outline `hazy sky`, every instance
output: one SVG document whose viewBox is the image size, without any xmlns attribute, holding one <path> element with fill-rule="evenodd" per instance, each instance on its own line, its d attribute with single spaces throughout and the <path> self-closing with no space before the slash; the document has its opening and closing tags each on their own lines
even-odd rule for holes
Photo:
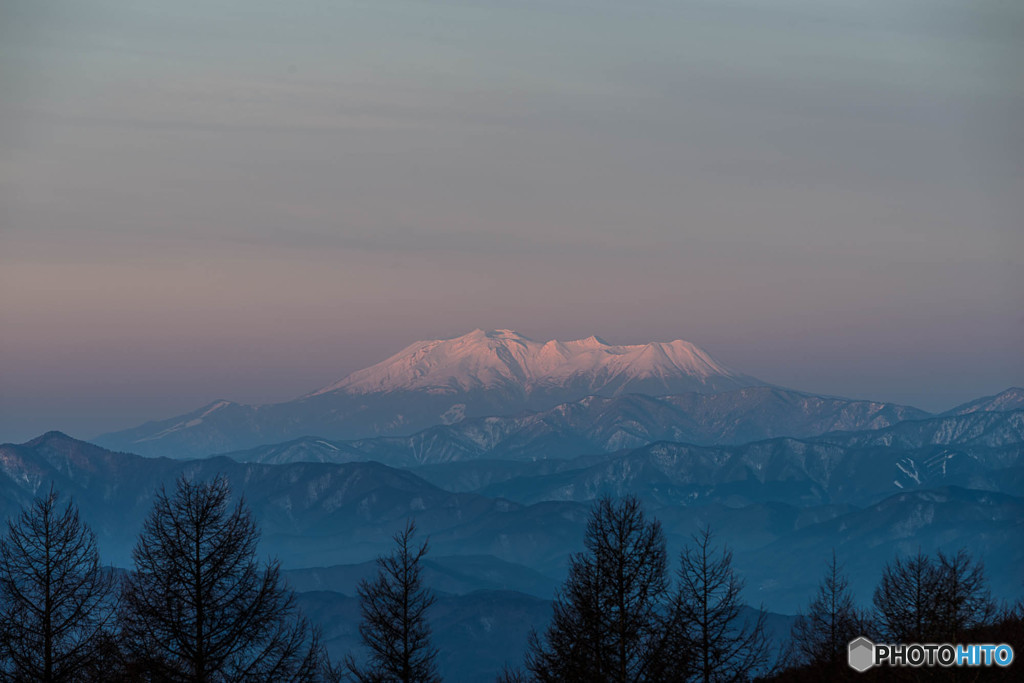
<svg viewBox="0 0 1024 683">
<path fill-rule="evenodd" d="M 687 338 L 738 369 L 775 383 L 816 392 L 899 401 L 937 410 L 1024 380 L 1024 3 L 927 0 L 404 1 L 0 1 L 0 441 L 23 440 L 52 428 L 83 437 L 192 409 L 215 398 L 265 403 L 306 393 L 419 339 L 460 334 L 476 327 L 509 327 L 538 339 L 601 336 L 615 344 Z"/>
</svg>

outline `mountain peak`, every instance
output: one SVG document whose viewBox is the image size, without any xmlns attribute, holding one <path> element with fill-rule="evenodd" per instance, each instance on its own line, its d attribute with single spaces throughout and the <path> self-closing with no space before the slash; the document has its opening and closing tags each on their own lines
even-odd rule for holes
<svg viewBox="0 0 1024 683">
<path fill-rule="evenodd" d="M 448 339 L 436 340 L 437 341 L 458 341 L 460 340 L 471 341 L 487 339 L 509 339 L 514 340 L 533 341 L 528 338 L 511 329 L 503 329 L 485 330 L 478 328 L 468 333 Z"/>
<path fill-rule="evenodd" d="M 603 339 L 594 334 L 584 339 L 576 340 L 571 343 L 587 347 L 596 347 L 611 346 Z"/>
<path fill-rule="evenodd" d="M 60 431 L 55 430 L 51 430 L 23 444 L 28 447 L 35 447 L 43 444 L 52 443 L 86 443 L 72 437 Z"/>
<path fill-rule="evenodd" d="M 309 397 L 338 392 L 355 395 L 399 391 L 422 391 L 446 393 L 496 389 L 527 396 L 560 390 L 607 395 L 633 392 L 665 394 L 684 391 L 720 391 L 765 383 L 729 369 L 694 344 L 681 340 L 634 345 L 612 345 L 595 335 L 579 340 L 537 342 L 511 329 L 475 330 L 453 338 L 415 342 L 384 361 L 354 373 L 313 393 Z"/>
</svg>

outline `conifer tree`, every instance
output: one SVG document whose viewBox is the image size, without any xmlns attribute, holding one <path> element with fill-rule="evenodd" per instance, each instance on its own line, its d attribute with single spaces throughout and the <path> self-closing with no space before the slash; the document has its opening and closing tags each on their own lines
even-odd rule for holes
<svg viewBox="0 0 1024 683">
<path fill-rule="evenodd" d="M 811 601 L 806 612 L 798 616 L 791 630 L 791 658 L 798 664 L 811 664 L 818 665 L 833 664 L 845 656 L 849 642 L 863 633 L 866 621 L 857 613 L 847 579 L 833 551 L 831 560 L 815 596 Z"/>
<path fill-rule="evenodd" d="M 87 525 L 80 521 L 77 507 L 70 502 L 62 507 L 57 504 L 59 495 L 51 488 L 47 496 L 35 499 L 15 520 L 8 521 L 7 536 L 0 541 L 0 679 L 52 682 L 81 680 L 82 672 L 95 666 L 102 655 L 102 649 L 116 612 L 114 582 L 111 572 L 101 567 L 94 535 Z"/>
<path fill-rule="evenodd" d="M 296 610 L 293 594 L 282 585 L 278 563 L 272 560 L 261 567 L 255 558 L 259 532 L 243 500 L 231 507 L 229 484 L 220 476 L 209 482 L 193 482 L 181 476 L 172 495 L 160 488 L 133 553 L 135 570 L 125 584 L 122 640 L 130 661 L 128 666 L 138 677 L 166 681 L 207 682 L 241 680 L 312 681 L 320 676 L 323 659 L 318 634 Z"/>
<path fill-rule="evenodd" d="M 760 609 L 752 619 L 741 619 L 743 581 L 732 568 L 732 552 L 726 547 L 716 548 L 710 527 L 704 527 L 693 535 L 692 542 L 682 551 L 675 611 L 677 615 L 675 621 L 682 626 L 683 639 L 678 650 L 686 647 L 693 661 L 692 669 L 686 680 L 709 682 L 716 681 L 739 681 L 748 679 L 768 664 L 770 641 L 765 632 L 765 612 Z"/>
<path fill-rule="evenodd" d="M 414 543 L 415 525 L 411 519 L 403 530 L 394 536 L 395 550 L 391 555 L 378 557 L 378 572 L 374 580 L 363 580 L 358 587 L 362 616 L 359 631 L 370 656 L 366 665 L 359 665 L 353 656 L 348 656 L 344 663 L 352 677 L 362 682 L 434 683 L 440 681 L 436 665 L 437 650 L 431 645 L 431 630 L 426 618 L 427 611 L 435 603 L 435 597 L 422 583 L 422 559 L 428 551 L 427 540 L 417 547 Z"/>
<path fill-rule="evenodd" d="M 937 642 L 937 627 L 938 591 L 940 574 L 934 562 L 919 550 L 915 555 L 904 558 L 898 557 L 884 568 L 881 579 L 873 594 L 873 602 L 876 627 L 886 642 L 901 643 Z"/>
<path fill-rule="evenodd" d="M 940 550 L 937 555 L 936 608 L 936 637 L 942 641 L 961 642 L 964 631 L 988 625 L 994 620 L 998 610 L 991 596 L 982 561 L 973 559 L 963 548 L 953 554 L 947 554 Z"/>
<path fill-rule="evenodd" d="M 678 679 L 684 661 L 669 651 L 678 640 L 667 637 L 677 629 L 667 600 L 666 549 L 660 522 L 647 519 L 637 498 L 629 497 L 618 500 L 603 496 L 594 504 L 584 537 L 585 551 L 571 556 L 568 577 L 554 603 L 552 621 L 542 640 L 536 633 L 531 635 L 525 667 L 536 681 L 645 681 Z"/>
</svg>

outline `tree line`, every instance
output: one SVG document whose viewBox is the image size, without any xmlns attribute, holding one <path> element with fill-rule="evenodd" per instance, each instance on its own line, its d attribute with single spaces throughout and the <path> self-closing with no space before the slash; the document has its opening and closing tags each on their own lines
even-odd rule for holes
<svg viewBox="0 0 1024 683">
<path fill-rule="evenodd" d="M 255 553 L 260 532 L 242 499 L 232 506 L 228 482 L 220 476 L 209 482 L 191 482 L 181 477 L 173 493 L 160 488 L 133 550 L 133 571 L 119 572 L 101 565 L 94 534 L 70 501 L 62 506 L 54 489 L 24 508 L 18 517 L 8 521 L 7 535 L 0 541 L 0 675 L 4 680 L 57 682 L 84 681 L 315 681 L 333 671 L 321 645 L 319 632 L 296 610 L 294 594 L 282 584 L 278 562 L 258 563 Z"/>
<path fill-rule="evenodd" d="M 319 630 L 297 610 L 293 593 L 283 584 L 278 561 L 257 562 L 259 531 L 243 499 L 233 504 L 226 479 L 196 482 L 181 477 L 172 493 L 160 488 L 132 553 L 134 568 L 122 573 L 101 566 L 94 535 L 71 502 L 61 506 L 53 489 L 10 520 L 0 546 L 0 681 L 334 681 L 436 683 L 440 679 L 427 616 L 435 598 L 422 581 L 422 561 L 429 543 L 415 541 L 415 525 L 410 521 L 394 538 L 394 552 L 377 559 L 377 576 L 358 585 L 364 657 L 349 655 L 335 663 L 327 656 Z M 897 558 L 885 568 L 868 611 L 858 609 L 834 552 L 817 592 L 796 620 L 787 643 L 773 643 L 766 630 L 767 612 L 746 607 L 729 548 L 717 544 L 709 527 L 697 530 L 680 554 L 673 573 L 660 521 L 646 515 L 638 498 L 602 498 L 593 504 L 584 535 L 584 550 L 570 556 L 568 576 L 553 602 L 551 624 L 541 633 L 532 631 L 522 663 L 504 668 L 498 681 L 671 682 L 839 680 L 851 674 L 844 661 L 848 642 L 861 634 L 885 642 L 968 642 L 986 634 L 1020 644 L 1023 609 L 998 609 L 990 595 L 982 564 L 963 552 Z"/>
<path fill-rule="evenodd" d="M 421 561 L 429 546 L 414 543 L 415 527 L 411 521 L 395 536 L 396 552 L 378 559 L 378 577 L 361 582 L 358 590 L 363 618 L 359 630 L 370 656 L 357 661 L 351 654 L 335 664 L 327 655 L 319 631 L 297 608 L 294 593 L 283 584 L 278 560 L 256 561 L 260 532 L 243 498 L 232 504 L 228 480 L 219 476 L 208 482 L 180 477 L 172 493 L 160 487 L 132 552 L 133 568 L 125 572 L 101 565 L 95 536 L 71 501 L 61 505 L 56 490 L 36 499 L 7 523 L 7 533 L 0 541 L 0 681 L 85 682 L 167 682 L 208 683 L 237 682 L 439 681 L 426 613 L 435 598 L 423 585 Z"/>
</svg>

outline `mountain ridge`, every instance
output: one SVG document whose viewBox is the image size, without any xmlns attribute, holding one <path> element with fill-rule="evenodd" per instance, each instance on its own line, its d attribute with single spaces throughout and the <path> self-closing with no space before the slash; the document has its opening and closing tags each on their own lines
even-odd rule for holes
<svg viewBox="0 0 1024 683">
<path fill-rule="evenodd" d="M 223 454 L 236 460 L 257 462 L 283 462 L 305 460 L 332 462 L 371 459 L 402 467 L 484 458 L 518 460 L 561 458 L 639 447 L 655 441 L 684 442 L 699 445 L 740 444 L 779 436 L 810 437 L 831 431 L 888 427 L 903 421 L 931 416 L 910 406 L 825 397 L 774 387 L 748 387 L 715 394 L 685 394 L 656 397 L 634 394 L 605 398 L 590 396 L 540 412 L 508 416 L 469 417 L 453 425 L 437 425 L 404 437 L 381 437 L 349 441 L 333 441 L 314 436 Z"/>
<path fill-rule="evenodd" d="M 515 414 L 524 411 L 541 410 L 589 395 L 608 397 L 633 393 L 653 395 L 692 392 L 706 393 L 763 385 L 762 381 L 727 368 L 697 346 L 681 340 L 626 346 L 613 346 L 595 336 L 580 340 L 536 342 L 510 330 L 474 331 L 456 338 L 415 342 L 385 360 L 293 400 L 263 405 L 247 405 L 219 399 L 186 414 L 95 437 L 96 444 L 152 456 L 197 457 L 315 434 L 328 438 L 348 439 L 407 434 L 438 424 L 451 424 L 469 417 Z"/>
<path fill-rule="evenodd" d="M 65 500 L 73 499 L 96 534 L 105 562 L 129 567 L 130 548 L 151 505 L 154 490 L 182 475 L 206 480 L 217 474 L 227 476 L 236 495 L 243 495 L 261 529 L 260 551 L 280 557 L 286 570 L 364 563 L 391 549 L 390 535 L 412 517 L 438 557 L 461 556 L 447 580 L 462 585 L 503 582 L 527 588 L 539 578 L 510 564 L 518 565 L 556 580 L 564 574 L 568 554 L 580 548 L 592 494 L 564 501 L 565 489 L 553 488 L 546 500 L 528 504 L 504 497 L 446 491 L 413 474 L 376 463 L 259 465 L 238 463 L 222 457 L 188 462 L 112 452 L 53 432 L 28 444 L 0 444 L 0 518 L 11 516 L 53 482 Z M 604 471 L 642 495 L 650 512 L 662 521 L 670 547 L 677 550 L 695 529 L 710 523 L 737 552 L 736 563 L 765 604 L 791 609 L 808 596 L 818 578 L 793 569 L 803 562 L 826 562 L 838 532 L 857 542 L 845 544 L 866 590 L 895 550 L 965 547 L 986 560 L 997 594 L 1012 598 L 1019 594 L 1019 539 L 1024 502 L 1019 486 L 1003 493 L 973 486 L 974 459 L 963 460 L 963 475 L 951 481 L 938 469 L 919 466 L 920 481 L 912 481 L 915 469 L 907 467 L 906 491 L 883 486 L 894 470 L 882 471 L 916 455 L 899 449 L 871 449 L 849 460 L 836 445 L 822 444 L 810 449 L 798 442 L 753 444 L 739 449 L 729 461 L 723 461 L 710 449 L 656 444 L 624 457 L 608 457 Z M 574 486 L 601 490 L 602 468 L 568 474 Z M 848 475 L 857 470 L 870 478 L 859 482 Z M 758 481 L 779 483 L 772 492 Z M 801 495 L 819 490 L 828 496 Z"/>
<path fill-rule="evenodd" d="M 525 392 L 581 382 L 591 394 L 609 390 L 614 395 L 628 392 L 630 386 L 638 381 L 661 381 L 667 391 L 685 377 L 689 385 L 718 389 L 764 383 L 726 367 L 694 344 L 680 339 L 669 342 L 652 342 L 641 345 L 611 345 L 595 335 L 580 340 L 537 342 L 512 330 L 502 329 L 487 331 L 476 329 L 469 333 L 448 339 L 418 341 L 379 363 L 355 372 L 304 397 L 310 398 L 338 391 L 355 394 L 402 390 L 468 391 L 480 388 L 517 388 Z"/>
</svg>

